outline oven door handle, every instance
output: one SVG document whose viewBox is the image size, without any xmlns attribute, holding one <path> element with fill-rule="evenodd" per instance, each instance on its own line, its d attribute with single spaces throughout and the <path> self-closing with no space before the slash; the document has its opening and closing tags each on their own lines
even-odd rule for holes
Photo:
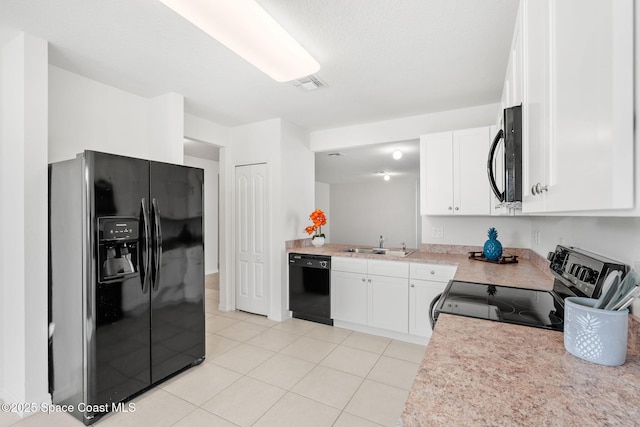
<svg viewBox="0 0 640 427">
<path fill-rule="evenodd" d="M 432 331 L 433 330 L 435 326 L 436 319 L 435 318 L 435 312 L 434 314 L 436 304 L 437 304 L 442 296 L 442 292 L 434 298 L 430 304 L 429 311 L 429 318 Z"/>
</svg>

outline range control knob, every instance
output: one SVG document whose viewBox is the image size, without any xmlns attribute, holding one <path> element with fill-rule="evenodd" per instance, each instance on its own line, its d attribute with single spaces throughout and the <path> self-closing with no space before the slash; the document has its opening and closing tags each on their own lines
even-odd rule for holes
<svg viewBox="0 0 640 427">
<path fill-rule="evenodd" d="M 587 267 L 582 267 L 579 272 L 579 274 L 578 279 L 582 281 L 583 282 L 587 282 L 587 283 L 591 281 L 593 276 L 593 270 Z"/>
</svg>

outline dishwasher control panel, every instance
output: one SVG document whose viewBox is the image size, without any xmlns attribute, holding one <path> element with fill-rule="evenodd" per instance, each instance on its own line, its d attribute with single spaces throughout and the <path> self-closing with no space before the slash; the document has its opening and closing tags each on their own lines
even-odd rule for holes
<svg viewBox="0 0 640 427">
<path fill-rule="evenodd" d="M 298 266 L 311 268 L 330 269 L 331 263 L 331 256 L 316 255 L 306 254 L 290 253 L 289 258 L 289 266 Z"/>
</svg>

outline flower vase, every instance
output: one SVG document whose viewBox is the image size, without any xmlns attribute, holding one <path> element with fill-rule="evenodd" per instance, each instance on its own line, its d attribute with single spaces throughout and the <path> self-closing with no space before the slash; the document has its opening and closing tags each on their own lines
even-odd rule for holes
<svg viewBox="0 0 640 427">
<path fill-rule="evenodd" d="M 324 245 L 325 241 L 325 237 L 323 236 L 313 236 L 311 241 L 314 246 L 317 247 L 321 247 Z"/>
</svg>

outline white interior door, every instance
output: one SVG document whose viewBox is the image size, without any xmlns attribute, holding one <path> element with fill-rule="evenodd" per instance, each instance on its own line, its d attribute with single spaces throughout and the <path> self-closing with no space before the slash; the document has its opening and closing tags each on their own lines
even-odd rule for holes
<svg viewBox="0 0 640 427">
<path fill-rule="evenodd" d="M 268 291 L 267 234 L 266 236 L 267 212 L 266 206 L 267 200 L 267 164 L 256 164 L 236 167 L 235 187 L 236 205 L 236 265 L 235 269 L 236 309 L 258 314 L 267 315 L 269 307 Z"/>
</svg>

